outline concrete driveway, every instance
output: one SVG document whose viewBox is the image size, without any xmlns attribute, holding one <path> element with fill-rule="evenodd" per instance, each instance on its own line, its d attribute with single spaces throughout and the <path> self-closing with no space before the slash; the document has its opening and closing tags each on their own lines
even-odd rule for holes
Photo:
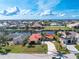
<svg viewBox="0 0 79 59">
<path fill-rule="evenodd" d="M 47 44 L 48 48 L 48 52 L 49 56 L 51 53 L 52 55 L 56 53 L 57 53 L 57 51 L 54 44 L 52 42 L 48 41 L 44 43 Z"/>
<path fill-rule="evenodd" d="M 67 54 L 64 56 L 67 56 L 63 58 L 65 59 L 77 59 L 75 55 L 73 54 Z"/>
<path fill-rule="evenodd" d="M 69 53 L 76 54 L 74 53 L 79 53 L 79 52 L 75 47 L 75 45 L 67 45 L 67 49 L 71 52 Z"/>
</svg>

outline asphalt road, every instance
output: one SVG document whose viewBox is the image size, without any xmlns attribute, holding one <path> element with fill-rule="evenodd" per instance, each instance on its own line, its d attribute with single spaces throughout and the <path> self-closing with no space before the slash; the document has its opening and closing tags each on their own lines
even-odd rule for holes
<svg viewBox="0 0 79 59">
<path fill-rule="evenodd" d="M 51 59 L 51 56 L 50 56 L 46 54 L 16 54 L 10 53 L 6 55 L 0 55 L 0 59 Z"/>
</svg>

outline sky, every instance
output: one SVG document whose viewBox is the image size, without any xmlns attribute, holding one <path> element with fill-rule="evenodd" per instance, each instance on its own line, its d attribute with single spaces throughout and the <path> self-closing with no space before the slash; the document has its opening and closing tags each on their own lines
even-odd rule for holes
<svg viewBox="0 0 79 59">
<path fill-rule="evenodd" d="M 0 0 L 0 20 L 13 19 L 79 19 L 79 0 Z"/>
</svg>

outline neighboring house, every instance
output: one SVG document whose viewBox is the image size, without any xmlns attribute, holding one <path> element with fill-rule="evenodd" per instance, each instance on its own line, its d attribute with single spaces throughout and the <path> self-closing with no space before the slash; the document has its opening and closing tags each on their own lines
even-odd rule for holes
<svg viewBox="0 0 79 59">
<path fill-rule="evenodd" d="M 79 39 L 78 40 L 77 33 L 75 32 L 67 32 L 65 37 L 63 33 L 63 36 L 61 36 L 60 40 L 62 44 L 76 44 Z"/>
<path fill-rule="evenodd" d="M 75 25 L 74 28 L 79 29 L 79 23 L 76 27 Z"/>
<path fill-rule="evenodd" d="M 49 25 L 52 26 L 65 26 L 61 23 L 55 22 L 53 22 Z"/>
<path fill-rule="evenodd" d="M 18 27 L 20 29 L 25 29 L 26 26 L 23 24 L 19 24 Z"/>
<path fill-rule="evenodd" d="M 32 34 L 29 38 L 29 43 L 38 43 L 38 42 L 42 37 L 43 36 L 39 33 L 34 33 L 36 34 Z"/>
<path fill-rule="evenodd" d="M 53 39 L 55 36 L 56 35 L 50 34 L 45 34 L 45 40 L 43 41 L 53 41 Z"/>
<path fill-rule="evenodd" d="M 38 22 L 34 22 L 31 27 L 33 29 L 42 29 L 44 27 Z"/>
<path fill-rule="evenodd" d="M 7 27 L 9 25 L 6 23 L 0 23 L 0 27 L 2 28 L 3 27 Z"/>
<path fill-rule="evenodd" d="M 38 28 L 43 26 L 38 22 L 34 22 L 36 23 L 33 23 L 32 27 L 35 28 L 37 27 Z"/>
<path fill-rule="evenodd" d="M 17 29 L 17 25 L 15 24 L 11 25 L 10 25 L 6 28 L 9 29 Z"/>
<path fill-rule="evenodd" d="M 79 22 L 74 23 L 68 24 L 67 23 L 67 27 L 71 28 L 79 26 Z"/>
<path fill-rule="evenodd" d="M 51 26 L 58 26 L 59 24 L 55 22 L 54 22 L 49 25 Z"/>
<path fill-rule="evenodd" d="M 16 33 L 8 35 L 10 42 L 9 40 L 9 43 L 13 42 L 15 44 L 22 44 L 25 39 L 26 35 L 27 34 L 23 34 Z M 10 40 L 10 39 L 11 39 L 12 40 Z"/>
</svg>

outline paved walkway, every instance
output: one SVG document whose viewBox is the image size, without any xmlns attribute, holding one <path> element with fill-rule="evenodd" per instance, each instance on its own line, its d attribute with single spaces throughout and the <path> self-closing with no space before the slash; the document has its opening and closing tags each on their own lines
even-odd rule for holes
<svg viewBox="0 0 79 59">
<path fill-rule="evenodd" d="M 51 56 L 49 56 L 45 54 L 16 54 L 10 53 L 6 55 L 0 55 L 0 59 L 51 59 Z"/>
<path fill-rule="evenodd" d="M 69 50 L 71 54 L 79 53 L 79 52 L 75 47 L 74 45 L 67 45 L 67 49 Z"/>
<path fill-rule="evenodd" d="M 54 44 L 53 43 L 48 41 L 49 42 L 46 42 L 44 43 L 48 45 L 48 54 L 55 54 L 57 51 Z"/>
<path fill-rule="evenodd" d="M 75 55 L 73 54 L 66 54 L 64 58 L 65 59 L 77 59 Z"/>
</svg>

